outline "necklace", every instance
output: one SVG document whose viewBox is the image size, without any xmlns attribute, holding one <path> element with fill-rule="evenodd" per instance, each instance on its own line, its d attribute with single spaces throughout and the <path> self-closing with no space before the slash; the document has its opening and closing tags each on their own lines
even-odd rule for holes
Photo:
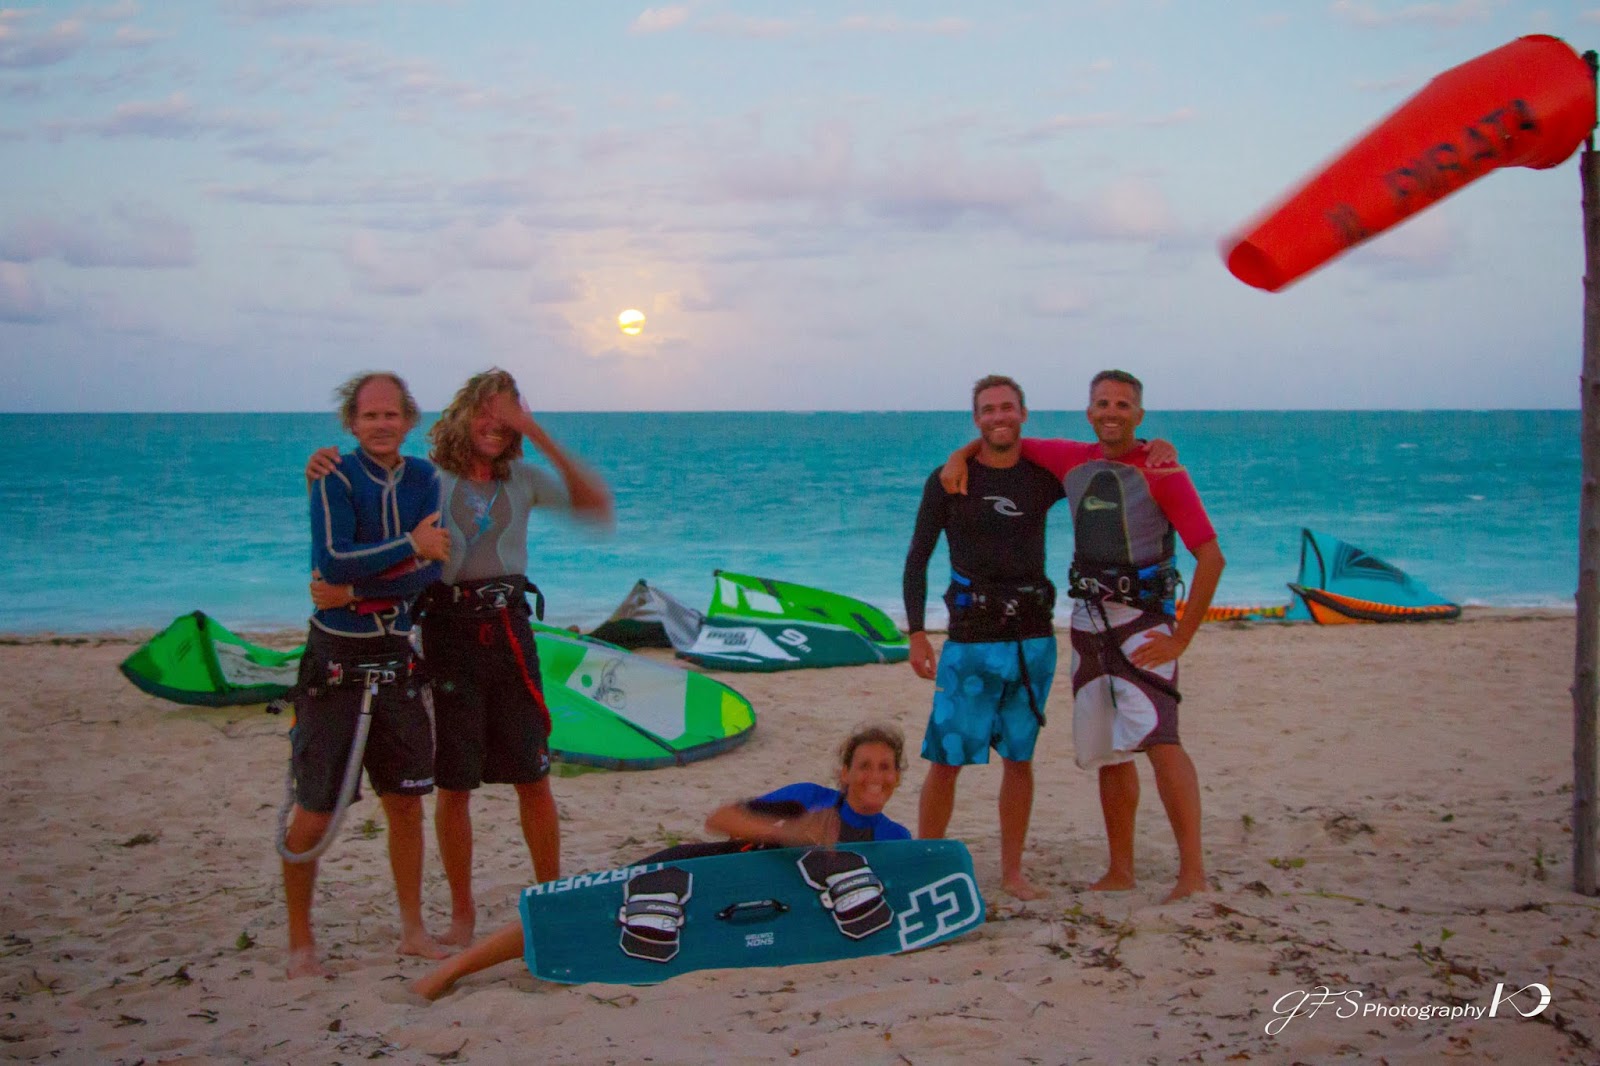
<svg viewBox="0 0 1600 1066">
<path fill-rule="evenodd" d="M 495 480 L 492 494 L 486 497 L 482 494 L 482 490 L 470 481 L 462 482 L 470 488 L 467 501 L 473 517 L 473 524 L 476 530 L 471 539 L 475 541 L 487 533 L 493 523 L 492 510 L 499 496 L 502 484 Z"/>
</svg>

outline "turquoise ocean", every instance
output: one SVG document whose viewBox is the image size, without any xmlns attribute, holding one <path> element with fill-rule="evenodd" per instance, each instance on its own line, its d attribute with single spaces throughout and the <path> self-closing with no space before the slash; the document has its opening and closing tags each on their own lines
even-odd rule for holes
<svg viewBox="0 0 1600 1066">
<path fill-rule="evenodd" d="M 0 633 L 100 632 L 159 628 L 180 614 L 200 608 L 236 630 L 300 626 L 308 612 L 309 527 L 302 472 L 308 452 L 323 444 L 349 445 L 332 414 L 0 414 L 12 461 L 0 471 L 0 504 L 12 549 L 0 554 Z M 602 621 L 640 577 L 697 608 L 707 605 L 717 567 L 814 585 L 864 598 L 902 621 L 901 568 L 923 482 L 949 451 L 972 436 L 970 415 L 954 411 L 865 413 L 567 413 L 540 416 L 553 437 L 605 475 L 617 498 L 617 530 L 604 537 L 561 517 L 533 519 L 530 576 L 546 592 L 548 621 L 588 628 Z M 1469 605 L 1571 607 L 1576 582 L 1579 433 L 1577 411 L 1427 412 L 1190 412 L 1149 414 L 1141 433 L 1173 440 L 1203 496 L 1228 561 L 1217 603 L 1284 604 L 1298 564 L 1299 529 L 1305 526 L 1343 538 L 1401 567 L 1443 595 Z M 1033 412 L 1026 430 L 1034 437 L 1087 436 L 1080 412 Z M 1050 574 L 1062 584 L 1072 548 L 1069 517 L 1061 507 L 1052 520 Z M 942 588 L 947 566 L 942 545 L 930 568 L 930 590 Z M 427 418 L 407 443 L 407 453 L 424 455 Z M 943 621 L 936 595 L 930 601 L 930 626 Z"/>
</svg>

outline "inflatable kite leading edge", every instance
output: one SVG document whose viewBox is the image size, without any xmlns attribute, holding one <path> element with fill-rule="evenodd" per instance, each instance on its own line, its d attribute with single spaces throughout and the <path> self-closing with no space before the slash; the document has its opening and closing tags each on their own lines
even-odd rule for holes
<svg viewBox="0 0 1600 1066">
<path fill-rule="evenodd" d="M 1274 292 L 1495 168 L 1514 166 L 1545 169 L 1567 160 L 1596 125 L 1596 84 L 1588 63 L 1560 38 L 1531 34 L 1445 72 L 1341 152 L 1284 199 L 1223 241 L 1220 249 L 1230 273 L 1251 286 Z"/>
</svg>

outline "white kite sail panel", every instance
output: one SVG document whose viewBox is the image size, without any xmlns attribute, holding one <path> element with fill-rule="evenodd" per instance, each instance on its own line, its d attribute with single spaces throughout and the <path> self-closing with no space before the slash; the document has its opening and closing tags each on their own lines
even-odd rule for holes
<svg viewBox="0 0 1600 1066">
<path fill-rule="evenodd" d="M 726 571 L 716 571 L 711 605 L 704 614 L 640 580 L 608 619 L 589 635 L 626 647 L 672 647 L 680 657 L 709 668 L 737 671 L 767 671 L 905 661 L 909 654 L 909 640 L 882 611 L 862 601 L 824 590 Z"/>
</svg>

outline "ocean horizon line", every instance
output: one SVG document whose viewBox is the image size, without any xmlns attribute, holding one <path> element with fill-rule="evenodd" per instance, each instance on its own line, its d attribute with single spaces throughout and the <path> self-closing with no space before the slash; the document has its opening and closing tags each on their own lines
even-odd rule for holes
<svg viewBox="0 0 1600 1066">
<path fill-rule="evenodd" d="M 1301 566 L 1303 528 L 1338 538 L 1413 576 L 1453 602 L 1499 606 L 1565 606 L 1576 585 L 1581 436 L 1577 411 L 1535 409 L 1509 412 L 1153 412 L 1142 432 L 1175 441 L 1195 479 L 1228 558 L 1217 603 L 1282 605 Z M 899 614 L 907 540 L 926 480 L 952 447 L 972 436 L 969 412 L 553 413 L 540 418 L 564 447 L 604 474 L 616 497 L 617 532 L 604 537 L 563 519 L 536 522 L 527 565 L 546 596 L 551 621 L 591 626 L 603 620 L 639 578 L 699 608 L 714 569 L 729 569 L 841 592 Z M 60 546 L 0 560 L 0 631 L 87 631 L 151 626 L 198 607 L 231 626 L 295 624 L 304 618 L 309 544 L 302 470 L 313 445 L 352 446 L 333 413 L 219 412 L 30 413 L 1 416 L 14 457 L 0 483 L 0 503 L 18 520 L 21 543 Z M 1090 437 L 1082 412 L 1034 412 L 1027 429 L 1037 438 Z M 1069 515 L 1050 522 L 1047 554 L 1060 568 L 1073 552 Z M 408 456 L 427 455 L 427 414 L 404 447 Z M 936 588 L 947 561 L 941 546 L 929 564 Z M 942 615 L 935 595 L 928 618 Z"/>
<path fill-rule="evenodd" d="M 1146 410 L 1150 414 L 1182 413 L 1193 414 L 1492 414 L 1580 412 L 1581 406 L 1554 407 L 1347 407 L 1209 408 L 1166 406 Z M 764 415 L 779 414 L 803 416 L 848 414 L 860 415 L 939 414 L 967 414 L 966 407 L 940 408 L 909 408 L 816 408 L 796 409 L 774 408 L 574 409 L 533 409 L 539 415 Z M 189 409 L 40 411 L 0 410 L 0 417 L 63 417 L 102 416 L 109 417 L 267 415 L 318 415 L 335 413 L 332 406 L 313 409 L 248 409 L 193 410 Z M 1080 408 L 1048 407 L 1030 407 L 1028 412 L 1038 414 L 1081 413 Z M 424 416 L 437 416 L 443 409 L 422 409 Z"/>
</svg>

